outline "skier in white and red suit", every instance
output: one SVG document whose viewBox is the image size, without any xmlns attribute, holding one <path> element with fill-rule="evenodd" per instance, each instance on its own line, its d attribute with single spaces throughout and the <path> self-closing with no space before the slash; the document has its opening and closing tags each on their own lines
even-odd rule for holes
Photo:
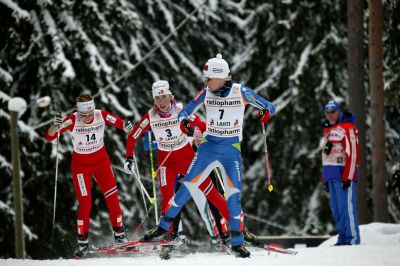
<svg viewBox="0 0 400 266">
<path fill-rule="evenodd" d="M 120 206 L 116 181 L 111 167 L 110 160 L 104 145 L 104 135 L 105 125 L 109 125 L 129 133 L 133 128 L 131 122 L 126 122 L 120 118 L 104 110 L 95 109 L 95 104 L 92 96 L 87 94 L 80 94 L 76 100 L 76 111 L 63 119 L 60 115 L 56 116 L 54 124 L 48 130 L 45 134 L 45 138 L 49 141 L 56 139 L 58 129 L 60 136 L 69 130 L 72 137 L 73 150 L 72 155 L 72 178 L 76 195 L 79 203 L 77 222 L 78 236 L 78 247 L 74 254 L 75 256 L 80 257 L 87 255 L 88 249 L 88 236 L 90 225 L 90 212 L 92 204 L 92 198 L 91 189 L 92 175 L 99 186 L 103 194 L 109 210 L 110 219 L 114 232 L 115 243 L 123 243 L 127 242 L 123 224 L 122 214 Z"/>
<path fill-rule="evenodd" d="M 178 120 L 178 113 L 182 110 L 183 106 L 176 103 L 170 89 L 168 81 L 160 80 L 152 84 L 152 94 L 154 101 L 154 106 L 140 120 L 129 135 L 127 140 L 126 149 L 126 155 L 127 159 L 124 165 L 125 172 L 129 174 L 133 174 L 135 165 L 133 159 L 135 143 L 145 132 L 151 129 L 153 132 L 158 145 L 158 162 L 159 166 L 170 153 L 168 158 L 158 171 L 158 176 L 162 199 L 161 211 L 164 216 L 169 201 L 173 197 L 177 174 L 185 174 L 189 167 L 195 154 L 191 145 L 190 140 L 186 134 L 182 134 Z M 213 199 L 214 204 L 224 215 L 224 217 L 228 217 L 228 210 L 225 202 L 223 198 L 214 187 L 210 179 L 208 177 L 193 198 L 203 220 L 211 237 L 215 236 L 218 231 L 213 225 L 213 219 L 205 195 L 209 198 Z M 205 131 L 205 123 L 201 121 L 198 116 L 192 116 L 191 121 L 195 126 L 202 127 Z M 176 222 L 169 232 L 177 235 L 178 228 Z"/>
</svg>

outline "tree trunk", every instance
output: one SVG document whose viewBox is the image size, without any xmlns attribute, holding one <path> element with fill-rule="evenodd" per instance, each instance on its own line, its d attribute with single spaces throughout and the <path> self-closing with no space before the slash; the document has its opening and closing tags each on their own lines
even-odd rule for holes
<svg viewBox="0 0 400 266">
<path fill-rule="evenodd" d="M 361 0 L 349 0 L 347 5 L 348 31 L 348 73 L 349 77 L 348 82 L 349 102 L 350 110 L 357 118 L 357 125 L 359 133 L 360 153 L 358 195 L 358 211 L 360 224 L 364 224 L 371 221 L 371 214 L 367 205 L 368 198 L 367 189 L 367 168 L 366 127 L 366 113 L 365 100 L 366 96 L 364 84 L 364 37 L 363 18 L 364 2 Z"/>
<path fill-rule="evenodd" d="M 383 28 L 382 5 L 382 0 L 369 0 L 369 70 L 370 74 L 369 79 L 371 90 L 371 108 L 372 150 L 372 167 L 373 189 L 373 217 L 375 222 L 388 222 L 388 205 L 387 200 L 386 177 L 387 173 L 385 163 L 386 163 L 385 144 L 384 95 L 383 80 L 383 47 L 382 32 Z"/>
<path fill-rule="evenodd" d="M 364 83 L 364 30 L 363 26 L 364 4 L 364 0 L 348 0 L 347 5 L 348 33 L 348 78 L 349 110 L 357 117 L 357 122 L 360 150 L 360 158 L 358 172 L 359 178 L 357 196 L 359 220 L 360 224 L 370 223 L 372 215 L 367 205 L 368 200 L 367 187 L 367 162 L 366 133 L 366 95 Z"/>
</svg>

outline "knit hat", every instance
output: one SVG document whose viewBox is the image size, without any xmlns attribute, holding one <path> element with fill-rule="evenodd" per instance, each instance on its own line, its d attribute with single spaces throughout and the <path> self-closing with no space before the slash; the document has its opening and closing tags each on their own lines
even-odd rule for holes
<svg viewBox="0 0 400 266">
<path fill-rule="evenodd" d="M 203 79 L 213 78 L 224 79 L 229 79 L 231 78 L 230 73 L 230 71 L 228 63 L 223 59 L 221 54 L 217 54 L 215 58 L 212 58 L 207 61 L 203 68 Z"/>
<path fill-rule="evenodd" d="M 152 86 L 152 94 L 153 98 L 157 96 L 166 95 L 172 95 L 172 94 L 169 88 L 169 84 L 168 81 L 163 80 L 159 80 L 155 82 L 154 82 Z"/>
<path fill-rule="evenodd" d="M 335 110 L 336 111 L 340 111 L 341 107 L 339 103 L 332 100 L 328 102 L 324 107 L 324 112 Z"/>
</svg>

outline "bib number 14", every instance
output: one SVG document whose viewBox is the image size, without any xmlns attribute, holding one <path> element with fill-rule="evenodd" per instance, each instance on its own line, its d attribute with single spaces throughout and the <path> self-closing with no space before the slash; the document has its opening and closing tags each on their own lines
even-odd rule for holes
<svg viewBox="0 0 400 266">
<path fill-rule="evenodd" d="M 88 142 L 91 140 L 96 140 L 96 135 L 94 134 L 90 134 L 92 135 L 88 134 L 86 135 L 87 141 Z"/>
</svg>

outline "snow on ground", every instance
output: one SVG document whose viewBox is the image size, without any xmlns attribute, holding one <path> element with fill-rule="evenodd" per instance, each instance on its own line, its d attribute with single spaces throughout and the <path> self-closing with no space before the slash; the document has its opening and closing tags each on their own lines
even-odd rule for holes
<svg viewBox="0 0 400 266">
<path fill-rule="evenodd" d="M 97 266 L 107 266 L 111 265 L 124 266 L 148 266 L 152 265 L 167 266 L 171 265 L 178 266 L 218 266 L 222 265 L 237 266 L 318 266 L 400 266 L 400 224 L 390 224 L 374 223 L 367 225 L 360 226 L 362 242 L 360 246 L 346 246 L 336 247 L 332 245 L 336 242 L 336 236 L 322 243 L 319 247 L 311 248 L 297 248 L 298 255 L 288 255 L 258 250 L 253 250 L 251 257 L 246 259 L 236 258 L 232 255 L 205 253 L 189 255 L 181 258 L 173 258 L 166 261 L 161 259 L 155 255 L 144 257 L 104 258 L 98 258 L 79 260 L 72 259 L 44 260 L 28 260 L 4 259 L 0 260 L 0 266 L 14 266 L 19 265 L 34 266 L 38 265 L 43 266 L 49 265 L 64 266 L 74 265 Z"/>
</svg>

